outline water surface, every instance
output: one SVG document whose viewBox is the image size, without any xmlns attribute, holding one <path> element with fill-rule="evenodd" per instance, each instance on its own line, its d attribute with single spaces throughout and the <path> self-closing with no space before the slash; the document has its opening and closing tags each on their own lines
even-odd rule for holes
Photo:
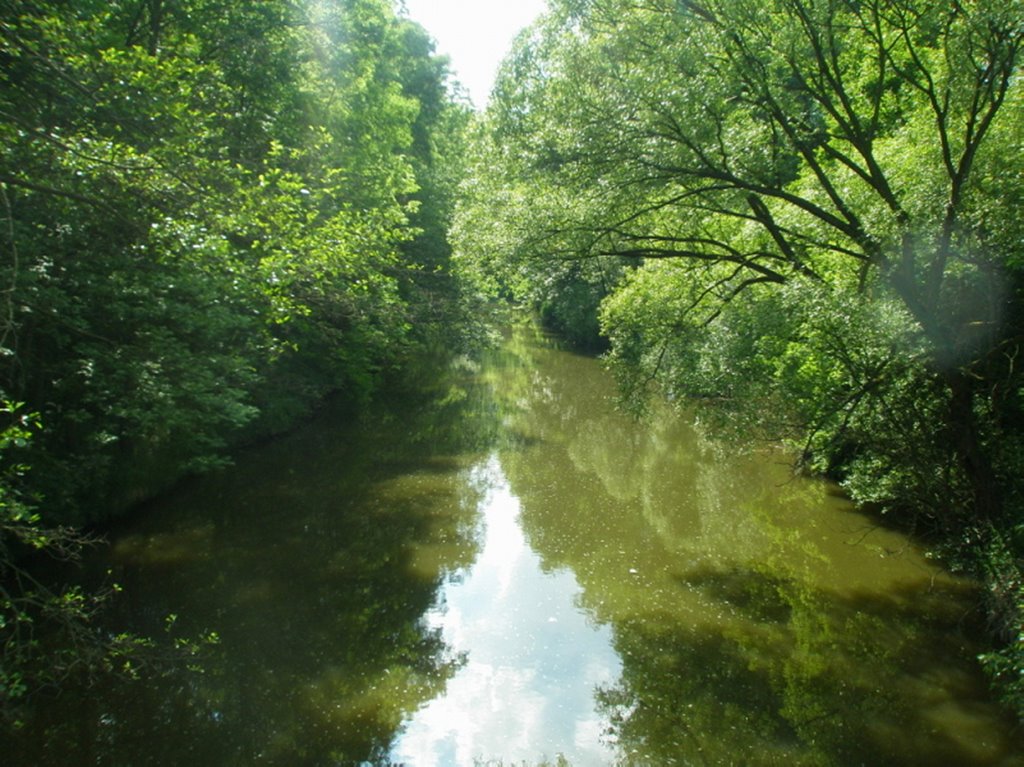
<svg viewBox="0 0 1024 767">
<path fill-rule="evenodd" d="M 119 530 L 93 566 L 126 587 L 111 625 L 171 637 L 215 629 L 222 639 L 201 673 L 173 672 L 135 684 L 109 682 L 46 702 L 11 748 L 16 764 L 387 765 L 555 764 L 592 765 L 746 765 L 1023 764 L 1011 723 L 991 700 L 976 665 L 976 585 L 946 573 L 914 543 L 855 512 L 830 484 L 794 477 L 784 454 L 772 451 L 738 453 L 665 411 L 641 425 L 614 411 L 614 388 L 597 361 L 564 351 L 524 324 L 481 366 L 454 367 L 434 394 L 355 424 L 345 412 L 329 412 L 286 438 L 243 455 L 233 469 L 185 485 Z"/>
<path fill-rule="evenodd" d="M 445 691 L 410 718 L 391 753 L 394 761 L 420 766 L 472 764 L 474 759 L 493 754 L 518 763 L 541 755 L 571 757 L 573 765 L 608 764 L 614 760 L 614 750 L 601 738 L 609 722 L 595 708 L 594 690 L 615 682 L 622 670 L 608 627 L 592 623 L 589 612 L 579 604 L 582 589 L 569 568 L 546 572 L 537 553 L 528 546 L 521 527 L 519 503 L 502 472 L 499 458 L 495 454 L 474 468 L 470 481 L 485 488 L 480 504 L 484 533 L 481 551 L 469 572 L 443 587 L 438 605 L 426 615 L 429 624 L 438 627 L 449 646 L 463 654 L 464 664 L 450 680 Z"/>
</svg>

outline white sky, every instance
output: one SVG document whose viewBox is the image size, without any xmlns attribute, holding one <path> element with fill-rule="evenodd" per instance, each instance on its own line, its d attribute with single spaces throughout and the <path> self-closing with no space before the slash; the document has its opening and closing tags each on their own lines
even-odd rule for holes
<svg viewBox="0 0 1024 767">
<path fill-rule="evenodd" d="M 546 8 L 546 0 L 405 0 L 409 18 L 420 23 L 437 42 L 437 53 L 449 55 L 454 76 L 466 87 L 475 106 L 481 109 L 486 105 L 499 64 L 508 52 L 514 37 Z"/>
</svg>

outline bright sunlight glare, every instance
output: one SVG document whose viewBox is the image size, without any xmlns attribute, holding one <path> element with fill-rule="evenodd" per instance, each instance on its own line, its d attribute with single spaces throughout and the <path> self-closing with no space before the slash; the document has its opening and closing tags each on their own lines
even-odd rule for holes
<svg viewBox="0 0 1024 767">
<path fill-rule="evenodd" d="M 437 43 L 437 53 L 449 56 L 454 76 L 466 88 L 474 106 L 479 109 L 486 106 L 500 62 L 508 52 L 516 35 L 546 9 L 546 0 L 404 0 L 409 18 L 421 24 Z"/>
</svg>

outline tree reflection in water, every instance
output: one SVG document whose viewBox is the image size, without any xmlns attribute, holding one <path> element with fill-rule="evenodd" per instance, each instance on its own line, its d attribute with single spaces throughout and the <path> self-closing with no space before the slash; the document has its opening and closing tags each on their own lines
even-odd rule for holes
<svg viewBox="0 0 1024 767">
<path fill-rule="evenodd" d="M 477 550 L 476 489 L 465 480 L 470 464 L 493 435 L 493 414 L 472 405 L 481 398 L 464 374 L 445 379 L 439 396 L 420 398 L 353 427 L 350 412 L 324 413 L 317 421 L 272 444 L 247 452 L 227 471 L 187 483 L 111 534 L 112 545 L 91 563 L 100 578 L 107 569 L 126 593 L 109 622 L 113 628 L 161 637 L 168 615 L 178 615 L 174 630 L 184 635 L 215 629 L 221 638 L 200 675 L 176 667 L 162 674 L 145 672 L 137 684 L 109 678 L 82 690 L 69 690 L 37 707 L 5 750 L 6 765 L 138 764 L 265 765 L 387 764 L 396 730 L 407 713 L 439 694 L 462 661 L 423 618 L 449 575 L 471 563 Z M 465 389 L 465 397 L 449 397 L 452 389 Z"/>
<path fill-rule="evenodd" d="M 1020 764 L 1021 742 L 990 698 L 976 664 L 971 613 L 975 587 L 939 570 L 912 542 L 857 513 L 826 483 L 793 478 L 782 453 L 730 453 L 666 410 L 641 425 L 615 412 L 613 386 L 596 361 L 562 351 L 524 324 L 481 370 L 459 366 L 424 396 L 353 427 L 348 413 L 326 414 L 303 430 L 242 457 L 234 469 L 186 485 L 111 536 L 114 544 L 94 564 L 126 587 L 113 627 L 160 635 L 170 613 L 182 635 L 216 629 L 222 639 L 204 674 L 172 673 L 133 685 L 112 682 L 45 701 L 3 753 L 12 765 L 141 764 L 285 765 L 388 764 L 404 730 L 415 734 L 414 711 L 440 712 L 442 723 L 454 717 L 443 701 L 488 662 L 487 649 L 444 633 L 445 599 L 459 608 L 465 629 L 490 601 L 507 610 L 489 626 L 508 635 L 507 657 L 535 653 L 523 666 L 557 679 L 592 651 L 613 658 L 603 675 L 576 674 L 571 690 L 545 681 L 536 711 L 551 711 L 564 704 L 582 745 L 574 752 L 599 764 L 606 743 L 622 765 L 719 764 Z M 491 592 L 472 580 L 472 565 L 486 563 L 481 507 L 498 485 L 515 502 L 514 527 L 491 529 L 505 537 L 500 554 L 530 567 L 507 567 L 509 580 Z M 556 647 L 537 639 L 552 613 L 544 595 L 564 580 L 572 594 Z M 519 714 L 527 702 L 512 689 L 501 703 Z M 540 758 L 558 753 L 554 740 L 529 744 Z M 480 748 L 464 758 L 523 760 Z M 481 466 L 494 466 L 502 481 L 481 482 Z M 528 730 L 544 741 L 554 729 Z"/>
<path fill-rule="evenodd" d="M 731 453 L 667 411 L 640 425 L 612 410 L 615 394 L 608 379 L 593 372 L 596 363 L 559 350 L 541 338 L 515 346 L 525 359 L 510 371 L 531 371 L 497 389 L 509 395 L 509 428 L 523 437 L 518 447 L 501 453 L 510 484 L 522 504 L 522 522 L 527 538 L 547 569 L 571 568 L 584 589 L 580 601 L 597 623 L 610 625 L 623 667 L 622 678 L 596 695 L 625 765 L 712 764 L 1014 764 L 1021 743 L 988 692 L 975 662 L 977 630 L 970 619 L 977 595 L 972 584 L 940 571 L 913 543 L 859 514 L 827 483 L 793 477 L 784 454 L 767 450 Z"/>
</svg>

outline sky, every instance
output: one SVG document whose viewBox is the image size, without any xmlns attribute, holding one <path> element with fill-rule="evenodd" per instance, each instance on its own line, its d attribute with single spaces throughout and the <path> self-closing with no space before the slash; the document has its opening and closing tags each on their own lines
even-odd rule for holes
<svg viewBox="0 0 1024 767">
<path fill-rule="evenodd" d="M 545 0 L 405 0 L 409 18 L 421 24 L 437 42 L 437 53 L 449 56 L 455 77 L 465 86 L 475 107 L 481 109 L 486 105 L 499 64 L 507 53 L 515 36 L 547 7 Z"/>
</svg>

